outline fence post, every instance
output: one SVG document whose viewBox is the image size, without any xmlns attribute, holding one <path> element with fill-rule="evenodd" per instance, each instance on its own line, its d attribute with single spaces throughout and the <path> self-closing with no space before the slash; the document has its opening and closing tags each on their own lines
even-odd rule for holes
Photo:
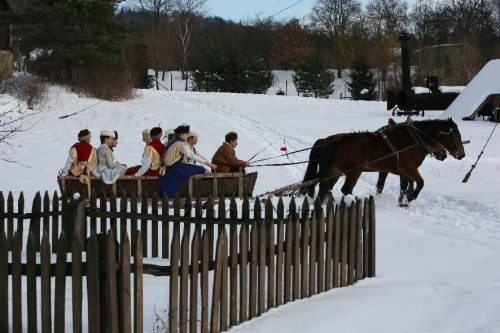
<svg viewBox="0 0 500 333">
<path fill-rule="evenodd" d="M 76 232 L 82 242 L 87 237 L 84 237 L 85 225 L 85 218 L 86 198 L 77 193 L 73 195 L 73 196 L 68 204 L 67 209 L 67 223 L 62 225 L 62 230 L 68 235 L 72 235 Z M 67 241 L 68 245 L 68 251 L 71 252 L 72 248 L 72 237 L 68 237 Z"/>
</svg>

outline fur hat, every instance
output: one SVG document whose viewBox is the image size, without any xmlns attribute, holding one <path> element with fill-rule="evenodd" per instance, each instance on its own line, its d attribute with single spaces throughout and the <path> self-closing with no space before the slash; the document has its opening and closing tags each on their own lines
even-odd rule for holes
<svg viewBox="0 0 500 333">
<path fill-rule="evenodd" d="M 143 135 L 146 134 L 150 135 L 150 130 L 148 129 L 143 129 L 142 133 Z"/>
<path fill-rule="evenodd" d="M 175 134 L 189 133 L 190 131 L 190 126 L 188 125 L 186 125 L 182 124 L 184 125 L 180 125 L 175 129 L 174 130 Z"/>
<path fill-rule="evenodd" d="M 198 132 L 192 131 L 193 132 L 189 132 L 189 137 L 198 137 L 198 135 L 199 137 Z"/>
<path fill-rule="evenodd" d="M 159 139 L 161 136 L 163 131 L 161 127 L 155 127 L 151 129 L 150 132 L 151 137 L 155 139 Z"/>
<path fill-rule="evenodd" d="M 78 134 L 78 138 L 80 141 L 84 141 L 89 139 L 90 137 L 91 139 L 91 132 L 87 130 L 89 129 L 83 129 L 85 130 L 81 130 Z"/>
<path fill-rule="evenodd" d="M 103 137 L 110 137 L 114 139 L 115 137 L 115 132 L 110 130 L 103 130 L 100 132 L 100 136 Z"/>
<path fill-rule="evenodd" d="M 166 139 L 171 135 L 175 135 L 174 129 L 173 128 L 169 128 L 171 129 L 166 130 L 163 137 L 162 138 L 162 139 Z"/>
</svg>

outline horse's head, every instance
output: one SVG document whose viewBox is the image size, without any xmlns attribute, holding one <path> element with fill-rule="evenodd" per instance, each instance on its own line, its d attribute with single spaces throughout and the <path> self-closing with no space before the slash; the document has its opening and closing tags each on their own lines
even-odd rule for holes
<svg viewBox="0 0 500 333">
<path fill-rule="evenodd" d="M 445 160 L 447 158 L 447 154 L 446 149 L 442 144 L 440 144 L 436 147 L 431 149 L 432 154 L 437 160 L 441 161 Z"/>
<path fill-rule="evenodd" d="M 457 125 L 450 117 L 448 120 L 439 122 L 439 125 L 435 134 L 437 141 L 439 141 L 454 158 L 460 160 L 465 156 L 465 152 L 461 137 L 461 135 Z"/>
</svg>

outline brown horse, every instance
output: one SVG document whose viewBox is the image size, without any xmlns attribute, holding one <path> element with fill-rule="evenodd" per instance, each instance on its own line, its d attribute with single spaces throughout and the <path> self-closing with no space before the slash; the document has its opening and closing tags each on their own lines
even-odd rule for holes
<svg viewBox="0 0 500 333">
<path fill-rule="evenodd" d="M 424 184 L 423 180 L 418 170 L 426 155 L 444 146 L 455 159 L 462 159 L 465 155 L 460 133 L 456 124 L 452 119 L 446 120 L 430 120 L 399 124 L 384 127 L 375 132 L 368 132 L 334 135 L 317 141 L 310 154 L 310 159 L 303 182 L 319 177 L 320 181 L 319 197 L 323 200 L 338 180 L 341 175 L 346 174 L 346 180 L 341 190 L 345 194 L 351 194 L 354 187 L 363 171 L 375 171 L 400 175 L 401 181 L 400 187 L 401 191 L 399 200 L 402 204 L 405 198 L 409 201 L 416 199 Z M 302 191 L 313 197 L 315 185 L 310 185 Z M 414 181 L 418 184 L 413 192 L 408 190 L 408 184 L 410 180 Z"/>
</svg>

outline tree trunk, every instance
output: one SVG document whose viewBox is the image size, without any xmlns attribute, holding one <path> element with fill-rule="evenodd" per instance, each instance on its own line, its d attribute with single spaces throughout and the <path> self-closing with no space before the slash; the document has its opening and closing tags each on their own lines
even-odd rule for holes
<svg viewBox="0 0 500 333">
<path fill-rule="evenodd" d="M 158 70 L 156 68 L 155 71 L 155 79 L 156 89 L 159 90 L 158 74 Z"/>
</svg>

